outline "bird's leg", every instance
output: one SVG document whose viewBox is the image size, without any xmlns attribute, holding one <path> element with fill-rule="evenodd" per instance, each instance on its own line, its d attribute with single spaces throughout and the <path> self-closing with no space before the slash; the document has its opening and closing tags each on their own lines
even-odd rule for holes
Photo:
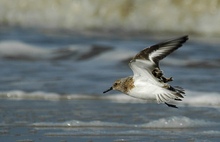
<svg viewBox="0 0 220 142">
<path fill-rule="evenodd" d="M 177 108 L 179 108 L 175 105 L 171 104 L 169 104 L 165 102 L 165 103 L 168 107 Z"/>
<path fill-rule="evenodd" d="M 172 77 L 168 78 L 167 78 L 163 76 L 163 72 L 158 68 L 155 68 L 152 72 L 152 73 L 156 78 L 161 79 L 159 80 L 165 83 L 171 81 L 173 81 Z"/>
<path fill-rule="evenodd" d="M 166 83 L 170 81 L 173 81 L 172 77 L 168 78 L 166 78 L 163 76 L 160 78 L 162 79 L 164 83 Z"/>
</svg>

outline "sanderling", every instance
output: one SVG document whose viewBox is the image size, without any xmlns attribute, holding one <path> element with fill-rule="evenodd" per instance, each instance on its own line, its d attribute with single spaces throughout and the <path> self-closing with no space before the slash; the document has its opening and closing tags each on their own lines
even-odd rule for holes
<svg viewBox="0 0 220 142">
<path fill-rule="evenodd" d="M 159 61 L 161 60 L 171 53 L 175 50 L 182 46 L 182 44 L 186 42 L 188 40 L 188 36 L 182 36 L 182 37 L 159 43 L 144 49 L 135 56 L 133 58 L 130 62 L 129 65 L 131 69 L 133 72 L 133 76 L 131 76 L 124 78 L 119 79 L 115 81 L 112 87 L 102 93 L 105 93 L 111 90 L 116 90 L 126 94 L 133 97 L 142 99 L 147 100 L 151 100 L 156 101 L 159 103 L 165 103 L 167 106 L 177 108 L 174 104 L 169 104 L 167 103 L 173 100 L 180 101 L 182 97 L 183 99 L 184 90 L 180 87 L 177 86 L 173 87 L 166 82 L 172 81 L 172 77 L 168 78 L 164 77 L 162 72 L 159 67 Z"/>
</svg>

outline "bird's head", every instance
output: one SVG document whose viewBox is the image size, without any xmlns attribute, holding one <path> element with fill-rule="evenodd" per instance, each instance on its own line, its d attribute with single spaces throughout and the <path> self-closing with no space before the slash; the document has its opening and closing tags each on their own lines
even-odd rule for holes
<svg viewBox="0 0 220 142">
<path fill-rule="evenodd" d="M 108 92 L 112 90 L 116 90 L 120 91 L 122 87 L 122 84 L 123 80 L 122 79 L 118 79 L 120 80 L 116 80 L 113 84 L 112 87 L 111 87 L 105 91 L 102 93 L 104 93 Z"/>
</svg>

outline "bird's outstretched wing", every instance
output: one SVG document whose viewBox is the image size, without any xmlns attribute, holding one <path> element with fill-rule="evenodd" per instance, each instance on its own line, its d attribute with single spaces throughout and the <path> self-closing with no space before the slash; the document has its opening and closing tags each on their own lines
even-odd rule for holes
<svg viewBox="0 0 220 142">
<path fill-rule="evenodd" d="M 161 60 L 171 53 L 175 50 L 182 46 L 182 44 L 188 40 L 188 36 L 184 36 L 175 39 L 160 43 L 152 46 L 148 48 L 146 48 L 139 53 L 131 60 L 129 64 L 134 74 L 134 79 L 147 81 L 152 84 L 162 87 L 162 89 L 158 89 L 154 91 L 158 103 L 165 102 L 168 106 L 175 107 L 177 106 L 173 105 L 167 104 L 170 100 L 181 100 L 181 98 L 183 98 L 182 94 L 184 94 L 184 90 L 178 87 L 173 87 L 166 83 L 162 81 L 158 80 L 158 78 L 152 74 L 152 71 L 156 68 L 160 69 L 159 68 L 159 61 Z"/>
<path fill-rule="evenodd" d="M 147 60 L 135 59 L 136 60 L 131 60 L 129 64 L 130 67 L 133 72 L 134 76 L 132 76 L 136 79 L 143 80 L 148 80 L 146 81 L 153 83 L 151 84 L 155 84 L 159 85 L 161 83 L 159 83 L 157 78 L 153 75 L 152 74 L 152 67 L 153 67 L 151 62 Z"/>
<path fill-rule="evenodd" d="M 188 39 L 188 35 L 184 36 L 170 40 L 163 42 L 159 43 L 144 49 L 135 56 L 134 57 L 132 60 L 140 59 L 143 60 L 148 60 L 154 64 L 154 66 L 159 68 L 159 61 L 161 60 L 171 53 L 177 49 L 182 46 L 182 44 L 186 42 Z"/>
</svg>

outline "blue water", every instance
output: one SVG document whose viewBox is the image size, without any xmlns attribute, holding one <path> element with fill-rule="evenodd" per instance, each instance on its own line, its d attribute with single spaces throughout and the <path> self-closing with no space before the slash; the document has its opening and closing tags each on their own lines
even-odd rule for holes
<svg viewBox="0 0 220 142">
<path fill-rule="evenodd" d="M 163 104 L 159 104 L 151 102 L 146 102 L 135 99 L 115 91 L 103 95 L 102 92 L 111 86 L 114 80 L 126 76 L 133 75 L 127 64 L 130 58 L 147 46 L 175 37 L 170 35 L 155 38 L 148 35 L 127 35 L 97 34 L 79 33 L 60 31 L 50 31 L 27 29 L 8 28 L 0 31 L 0 64 L 1 68 L 0 73 L 0 141 L 21 141 L 23 142 L 34 141 L 117 141 L 121 142 L 128 141 L 218 141 L 220 132 L 219 114 L 220 98 L 220 76 L 219 61 L 220 43 L 212 40 L 212 38 L 200 38 L 189 35 L 189 41 L 182 47 L 161 62 L 161 67 L 167 77 L 171 76 L 175 79 L 171 84 L 180 86 L 186 89 L 186 95 L 182 102 L 177 103 L 178 109 L 169 108 Z"/>
</svg>

